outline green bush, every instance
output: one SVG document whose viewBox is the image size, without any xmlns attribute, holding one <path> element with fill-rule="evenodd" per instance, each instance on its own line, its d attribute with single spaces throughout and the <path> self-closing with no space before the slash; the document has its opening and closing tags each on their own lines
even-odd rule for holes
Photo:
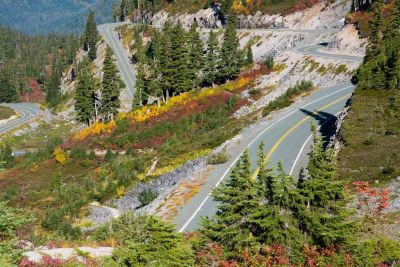
<svg viewBox="0 0 400 267">
<path fill-rule="evenodd" d="M 265 60 L 264 62 L 265 66 L 269 67 L 268 68 L 272 70 L 274 67 L 274 58 L 272 56 L 268 56 Z"/>
<path fill-rule="evenodd" d="M 217 153 L 215 153 L 211 154 L 207 159 L 207 163 L 212 165 L 221 164 L 227 162 L 229 158 L 225 150 L 222 151 Z"/>
<path fill-rule="evenodd" d="M 298 83 L 294 86 L 289 88 L 286 92 L 286 93 L 280 96 L 273 101 L 270 102 L 264 109 L 262 113 L 263 117 L 268 115 L 273 111 L 284 108 L 291 105 L 294 101 L 293 98 L 305 92 L 309 91 L 313 89 L 313 85 L 312 82 L 308 81 L 300 81 L 302 82 Z"/>
<path fill-rule="evenodd" d="M 141 191 L 138 197 L 139 201 L 140 202 L 142 207 L 147 205 L 151 203 L 157 196 L 156 192 L 155 194 L 151 189 L 148 189 Z"/>
<path fill-rule="evenodd" d="M 75 160 L 85 160 L 87 157 L 86 151 L 84 149 L 80 148 L 73 147 L 75 148 L 72 148 L 70 153 L 70 157 Z"/>
</svg>

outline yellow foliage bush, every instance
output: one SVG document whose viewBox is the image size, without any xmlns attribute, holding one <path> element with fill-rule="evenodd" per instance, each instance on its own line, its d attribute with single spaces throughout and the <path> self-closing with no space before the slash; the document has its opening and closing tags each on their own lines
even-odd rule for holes
<svg viewBox="0 0 400 267">
<path fill-rule="evenodd" d="M 56 162 L 62 165 L 63 165 L 68 162 L 69 158 L 68 153 L 65 151 L 60 147 L 56 147 L 54 150 L 53 155 Z"/>
<path fill-rule="evenodd" d="M 104 134 L 110 133 L 115 129 L 116 125 L 115 121 L 113 121 L 109 123 L 103 123 L 99 122 L 92 125 L 91 127 L 84 129 L 75 135 L 74 138 L 76 140 L 82 140 L 89 136 L 95 135 Z"/>
<path fill-rule="evenodd" d="M 118 197 L 123 197 L 125 194 L 125 188 L 124 186 L 120 186 L 118 187 L 116 192 Z"/>
</svg>

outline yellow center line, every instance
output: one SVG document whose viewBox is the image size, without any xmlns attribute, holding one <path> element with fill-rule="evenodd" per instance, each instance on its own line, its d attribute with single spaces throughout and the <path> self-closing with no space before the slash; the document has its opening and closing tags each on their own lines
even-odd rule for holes
<svg viewBox="0 0 400 267">
<path fill-rule="evenodd" d="M 306 121 L 311 118 L 312 115 L 316 115 L 319 112 L 330 107 L 339 102 L 351 96 L 351 94 L 348 94 L 332 102 L 331 102 L 317 110 L 305 117 L 299 121 L 284 133 L 267 153 L 264 160 L 264 166 L 268 162 L 272 155 L 283 141 L 287 138 L 287 136 L 302 124 Z M 255 180 L 257 176 L 259 171 L 259 167 L 258 166 L 251 177 L 251 179 Z"/>
</svg>

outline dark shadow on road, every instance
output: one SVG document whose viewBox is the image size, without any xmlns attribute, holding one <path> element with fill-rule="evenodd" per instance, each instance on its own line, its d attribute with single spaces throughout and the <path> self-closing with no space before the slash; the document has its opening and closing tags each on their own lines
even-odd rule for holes
<svg viewBox="0 0 400 267">
<path fill-rule="evenodd" d="M 320 127 L 320 132 L 323 138 L 325 145 L 326 145 L 330 138 L 330 137 L 334 135 L 336 131 L 336 124 L 337 118 L 336 116 L 326 112 L 321 111 L 313 112 L 303 109 L 299 110 L 308 116 L 309 116 L 315 119 Z"/>
</svg>

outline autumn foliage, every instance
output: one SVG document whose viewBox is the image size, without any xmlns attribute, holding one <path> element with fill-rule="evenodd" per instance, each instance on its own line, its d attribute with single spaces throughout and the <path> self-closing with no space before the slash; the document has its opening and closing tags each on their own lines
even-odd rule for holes
<svg viewBox="0 0 400 267">
<path fill-rule="evenodd" d="M 358 208 L 366 213 L 377 214 L 381 212 L 389 206 L 389 190 L 385 188 L 381 188 L 371 187 L 368 181 L 355 181 L 353 184 L 355 187 Z"/>
</svg>

